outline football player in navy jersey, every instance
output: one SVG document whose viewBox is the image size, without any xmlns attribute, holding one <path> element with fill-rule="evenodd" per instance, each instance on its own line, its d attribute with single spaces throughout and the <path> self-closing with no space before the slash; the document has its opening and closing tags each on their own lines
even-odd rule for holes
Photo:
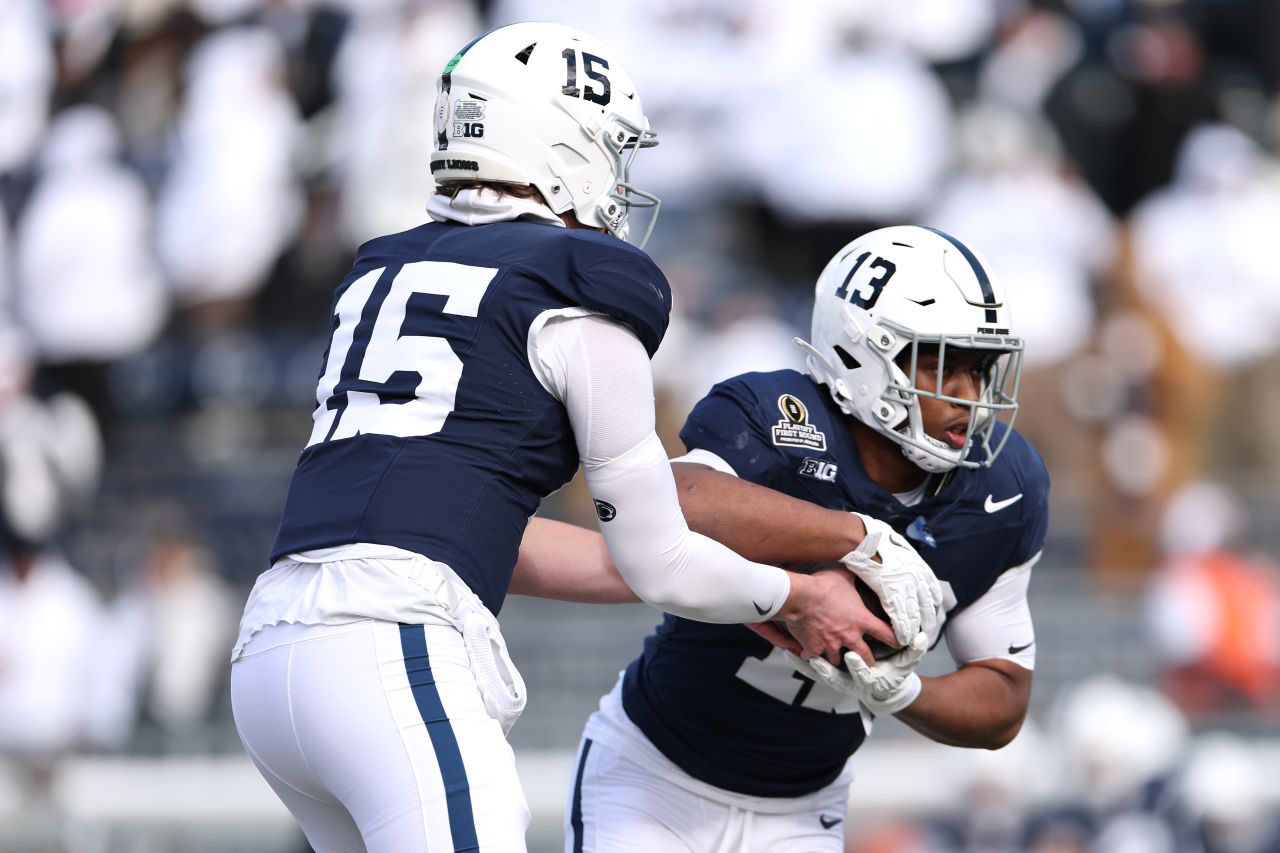
<svg viewBox="0 0 1280 853">
<path fill-rule="evenodd" d="M 523 850 L 528 811 L 505 733 L 525 705 L 524 685 L 509 658 L 496 619 L 519 565 L 524 588 L 555 592 L 538 581 L 558 546 L 545 535 L 520 545 L 539 502 L 583 467 L 610 554 L 630 595 L 703 624 L 780 619 L 789 627 L 788 647 L 838 663 L 845 648 L 868 655 L 864 636 L 901 641 L 930 624 L 942 602 L 937 581 L 914 552 L 877 531 L 874 519 L 844 514 L 838 524 L 867 557 L 858 569 L 893 599 L 889 624 L 873 617 L 858 597 L 849 571 L 797 575 L 743 558 L 712 539 L 691 532 L 681 514 L 673 473 L 656 433 L 649 359 L 666 331 L 671 298 L 667 280 L 641 248 L 627 243 L 630 209 L 659 203 L 630 183 L 631 163 L 638 150 L 656 144 L 631 79 L 608 47 L 587 35 L 556 24 L 524 23 L 481 34 L 446 64 L 439 82 L 431 169 L 439 190 L 428 204 L 429 224 L 366 242 L 336 294 L 310 438 L 297 463 L 271 559 L 249 595 L 232 658 L 231 693 L 236 726 L 249 756 L 293 814 L 316 851 Z"/>
<path fill-rule="evenodd" d="M 851 652 L 839 669 L 820 657 L 804 661 L 764 638 L 779 639 L 777 626 L 716 625 L 669 613 L 586 724 L 566 812 L 566 852 L 841 851 L 854 755 L 877 715 L 892 714 L 924 735 L 948 745 L 994 749 L 1007 744 L 1020 729 L 1029 701 L 1035 647 L 1026 591 L 1046 535 L 1049 480 L 1040 455 L 1012 428 L 1023 344 L 1014 334 L 1005 292 L 980 257 L 960 240 L 932 228 L 901 226 L 872 231 L 839 250 L 817 281 L 807 364 L 808 375 L 790 370 L 742 375 L 719 384 L 694 408 L 680 434 L 689 452 L 674 463 L 689 524 L 759 560 L 831 560 L 841 552 L 785 535 L 753 536 L 754 517 L 783 493 L 835 510 L 857 510 L 882 520 L 913 542 L 942 583 L 946 597 L 945 632 L 957 669 L 938 678 L 917 676 L 915 667 L 944 627 L 915 635 L 903 648 L 883 648 L 873 665 Z M 767 487 L 744 494 L 734 477 Z"/>
</svg>

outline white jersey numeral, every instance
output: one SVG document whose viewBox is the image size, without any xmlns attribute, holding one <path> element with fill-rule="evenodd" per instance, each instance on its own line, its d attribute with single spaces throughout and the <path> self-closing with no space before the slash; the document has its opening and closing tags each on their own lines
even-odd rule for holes
<svg viewBox="0 0 1280 853">
<path fill-rule="evenodd" d="M 859 704 L 856 698 L 817 683 L 795 670 L 787 661 L 781 649 L 774 647 L 766 658 L 746 657 L 735 676 L 780 702 L 829 713 L 850 714 L 859 712 Z"/>
<path fill-rule="evenodd" d="M 498 270 L 446 262 L 424 261 L 405 264 L 395 277 L 385 298 L 377 305 L 372 330 L 362 334 L 361 325 L 375 287 L 386 268 L 372 270 L 353 282 L 337 301 L 334 311 L 338 324 L 332 336 L 328 359 L 317 388 L 317 408 L 308 446 L 361 434 L 377 434 L 401 437 L 429 435 L 439 431 L 453 409 L 464 366 L 445 337 L 401 334 L 411 296 L 416 293 L 446 296 L 441 313 L 476 317 L 484 295 Z M 341 387 L 346 384 L 358 384 L 361 388 L 380 387 L 401 397 L 401 402 L 383 403 L 377 391 Z M 352 351 L 356 344 L 364 344 L 358 365 L 348 364 L 361 350 Z"/>
</svg>

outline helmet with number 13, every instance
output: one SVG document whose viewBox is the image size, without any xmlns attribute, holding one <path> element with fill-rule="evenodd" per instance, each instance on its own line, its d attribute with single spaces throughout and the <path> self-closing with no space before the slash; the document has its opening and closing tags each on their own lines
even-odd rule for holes
<svg viewBox="0 0 1280 853">
<path fill-rule="evenodd" d="M 996 423 L 1003 418 L 1010 427 L 1016 415 L 1023 340 L 1013 334 L 1005 291 L 984 260 L 958 239 L 939 230 L 915 226 L 897 226 L 871 231 L 848 244 L 829 262 L 817 281 L 810 342 L 796 340 L 806 351 L 809 374 L 828 389 L 843 411 L 901 445 L 903 453 L 919 467 L 934 474 L 959 467 L 987 467 L 994 461 L 1011 431 L 996 438 Z M 927 434 L 920 399 L 936 399 L 969 411 L 964 441 L 958 447 Z M 982 352 L 976 401 L 944 393 L 948 354 L 954 357 L 958 350 Z M 924 354 L 932 359 L 936 353 L 936 382 L 918 382 L 918 367 Z M 975 444 L 981 449 L 971 460 L 970 452 Z"/>
<path fill-rule="evenodd" d="M 628 217 L 631 208 L 653 208 L 648 227 L 636 244 L 643 246 L 652 230 L 660 200 L 630 185 L 630 167 L 638 149 L 657 145 L 657 135 L 651 131 L 633 82 L 613 50 L 590 35 L 559 24 L 532 22 L 514 24 L 489 31 L 462 48 L 444 67 L 438 86 L 435 116 L 436 146 L 429 161 L 435 181 L 489 181 L 535 186 L 556 214 L 572 211 L 583 226 L 605 229 L 624 240 L 629 236 Z"/>
</svg>

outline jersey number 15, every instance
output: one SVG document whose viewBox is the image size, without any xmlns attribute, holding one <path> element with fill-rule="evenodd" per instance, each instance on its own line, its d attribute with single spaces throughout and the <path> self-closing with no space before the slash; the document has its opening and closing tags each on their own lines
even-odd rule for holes
<svg viewBox="0 0 1280 853">
<path fill-rule="evenodd" d="M 327 361 L 317 389 L 317 409 L 308 446 L 365 433 L 403 437 L 429 435 L 439 431 L 453 409 L 463 364 L 445 337 L 401 334 L 412 294 L 432 294 L 445 297 L 441 314 L 473 317 L 498 270 L 446 262 L 424 261 L 404 264 L 388 287 L 377 287 L 386 267 L 369 271 L 351 283 L 336 302 L 334 315 L 338 323 L 331 338 Z M 385 395 L 396 402 L 382 402 Z"/>
</svg>

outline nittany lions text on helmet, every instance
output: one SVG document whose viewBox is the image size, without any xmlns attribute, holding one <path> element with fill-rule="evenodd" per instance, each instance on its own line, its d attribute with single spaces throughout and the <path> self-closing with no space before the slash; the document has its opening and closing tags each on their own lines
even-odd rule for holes
<svg viewBox="0 0 1280 853">
<path fill-rule="evenodd" d="M 430 161 L 435 181 L 494 181 L 536 186 L 556 214 L 573 210 L 580 222 L 626 239 L 628 215 L 631 207 L 653 208 L 653 215 L 638 245 L 643 247 L 656 220 L 659 199 L 629 184 L 631 165 L 638 149 L 658 145 L 657 136 L 650 128 L 631 77 L 611 49 L 592 36 L 556 23 L 517 23 L 487 32 L 461 49 L 445 66 L 438 85 L 435 118 L 436 146 Z"/>
<path fill-rule="evenodd" d="M 995 423 L 1003 416 L 1011 426 L 1016 413 L 1023 341 L 1014 334 L 1003 288 L 979 256 L 957 238 L 936 229 L 914 226 L 895 226 L 870 232 L 846 245 L 829 263 L 817 281 L 810 342 L 795 339 L 808 353 L 807 364 L 810 376 L 827 387 L 842 410 L 900 444 L 905 455 L 926 471 L 941 472 L 958 467 L 985 467 L 993 462 L 1010 432 L 992 447 Z M 990 351 L 993 355 L 976 402 L 945 395 L 942 386 L 948 350 L 960 348 Z M 919 400 L 925 396 L 970 408 L 967 442 L 956 448 L 925 434 Z M 934 346 L 938 355 L 937 384 L 931 389 L 917 388 L 917 364 L 922 351 L 930 355 Z M 975 444 L 981 452 L 970 454 Z"/>
</svg>

